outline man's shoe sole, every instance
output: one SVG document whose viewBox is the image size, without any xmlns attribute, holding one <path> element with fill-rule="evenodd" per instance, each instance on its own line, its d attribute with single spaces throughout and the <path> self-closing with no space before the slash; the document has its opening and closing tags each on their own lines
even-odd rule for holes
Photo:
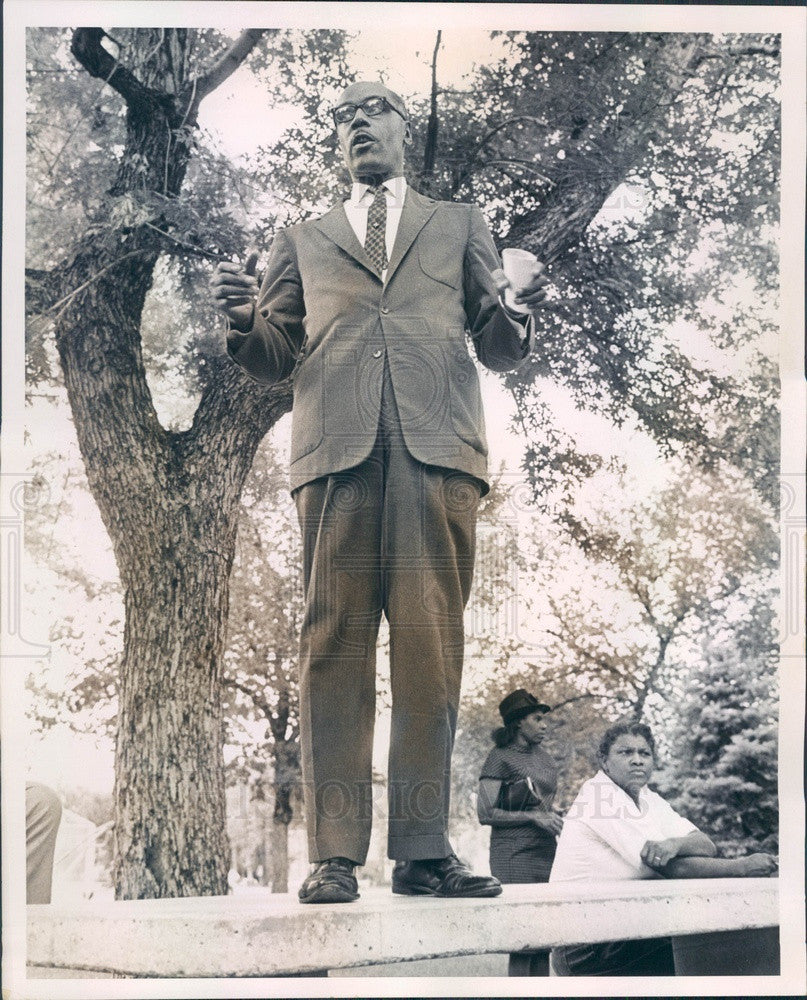
<svg viewBox="0 0 807 1000">
<path fill-rule="evenodd" d="M 475 891 L 470 891 L 459 893 L 444 893 L 424 885 L 409 885 L 405 887 L 392 883 L 392 893 L 397 894 L 415 896 L 432 896 L 442 898 L 491 898 L 500 895 L 502 891 L 502 885 L 482 887 Z"/>
<path fill-rule="evenodd" d="M 297 895 L 301 903 L 345 903 L 354 901 L 359 899 L 359 892 L 354 893 L 338 886 L 334 886 L 325 885 L 319 887 L 305 897 Z"/>
<path fill-rule="evenodd" d="M 410 885 L 403 887 L 394 883 L 392 885 L 392 894 L 419 896 L 423 895 L 432 896 L 436 895 L 436 891 L 426 886 Z"/>
</svg>

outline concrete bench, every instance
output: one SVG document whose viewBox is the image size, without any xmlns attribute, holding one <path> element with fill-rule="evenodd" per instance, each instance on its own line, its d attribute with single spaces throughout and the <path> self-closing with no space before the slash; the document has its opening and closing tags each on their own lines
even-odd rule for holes
<svg viewBox="0 0 807 1000">
<path fill-rule="evenodd" d="M 767 928 L 767 932 L 755 931 L 730 960 L 732 974 L 777 974 L 778 946 L 774 946 L 776 967 L 770 954 L 779 920 L 777 879 L 704 880 L 615 882 L 592 885 L 510 885 L 499 898 L 446 900 L 393 896 L 388 888 L 363 889 L 359 902 L 339 905 L 301 905 L 294 896 L 258 892 L 245 895 L 28 907 L 28 966 L 108 972 L 125 977 L 258 977 L 323 974 L 330 970 L 439 957 L 542 950 L 562 944 L 683 935 L 682 940 L 699 940 L 691 936 Z M 751 958 L 748 970 L 736 963 L 748 950 L 748 940 L 760 942 L 767 934 L 766 956 Z M 699 969 L 684 969 L 685 974 L 696 974 Z"/>
</svg>

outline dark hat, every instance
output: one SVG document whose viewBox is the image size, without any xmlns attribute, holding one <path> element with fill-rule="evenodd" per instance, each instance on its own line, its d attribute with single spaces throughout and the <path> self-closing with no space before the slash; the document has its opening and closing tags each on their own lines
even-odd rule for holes
<svg viewBox="0 0 807 1000">
<path fill-rule="evenodd" d="M 550 712 L 551 707 L 540 702 L 531 694 L 524 689 L 517 689 L 503 699 L 499 706 L 499 710 L 505 726 L 535 712 L 543 714 Z"/>
</svg>

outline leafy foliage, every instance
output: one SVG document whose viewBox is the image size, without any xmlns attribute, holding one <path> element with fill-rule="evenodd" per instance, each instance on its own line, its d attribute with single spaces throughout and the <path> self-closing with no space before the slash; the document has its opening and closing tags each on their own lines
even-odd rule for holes
<svg viewBox="0 0 807 1000">
<path fill-rule="evenodd" d="M 256 457 L 244 493 L 237 552 L 231 579 L 229 630 L 223 682 L 230 743 L 241 748 L 230 769 L 233 776 L 249 782 L 257 799 L 272 798 L 276 818 L 287 824 L 291 821 L 293 804 L 300 799 L 299 721 L 299 699 L 296 664 L 299 629 L 303 609 L 297 552 L 298 540 L 291 502 L 286 492 L 286 478 L 268 441 L 264 442 Z M 252 738 L 242 731 L 244 719 L 260 722 Z"/>
<path fill-rule="evenodd" d="M 768 602 L 752 609 L 738 638 L 733 635 L 703 642 L 701 665 L 692 673 L 683 695 L 671 747 L 673 756 L 662 780 L 675 807 L 713 837 L 722 854 L 730 856 L 761 850 L 776 854 L 778 847 L 776 648 Z"/>
</svg>

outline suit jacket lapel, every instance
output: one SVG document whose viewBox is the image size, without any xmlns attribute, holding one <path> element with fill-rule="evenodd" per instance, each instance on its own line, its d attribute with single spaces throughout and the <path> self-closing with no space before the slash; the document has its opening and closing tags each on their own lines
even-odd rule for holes
<svg viewBox="0 0 807 1000">
<path fill-rule="evenodd" d="M 349 222 L 342 203 L 341 202 L 314 223 L 316 227 L 360 264 L 377 277 L 379 276 Z"/>
<path fill-rule="evenodd" d="M 400 221 L 386 275 L 387 284 L 420 231 L 436 209 L 437 204 L 424 198 L 408 186 Z M 356 260 L 359 264 L 378 277 L 377 273 L 348 220 L 342 202 L 314 223 L 320 231 Z"/>
<path fill-rule="evenodd" d="M 436 209 L 436 203 L 428 201 L 411 188 L 407 187 L 404 205 L 386 275 L 386 280 L 388 284 L 398 266 L 409 249 L 420 231 Z"/>
</svg>

